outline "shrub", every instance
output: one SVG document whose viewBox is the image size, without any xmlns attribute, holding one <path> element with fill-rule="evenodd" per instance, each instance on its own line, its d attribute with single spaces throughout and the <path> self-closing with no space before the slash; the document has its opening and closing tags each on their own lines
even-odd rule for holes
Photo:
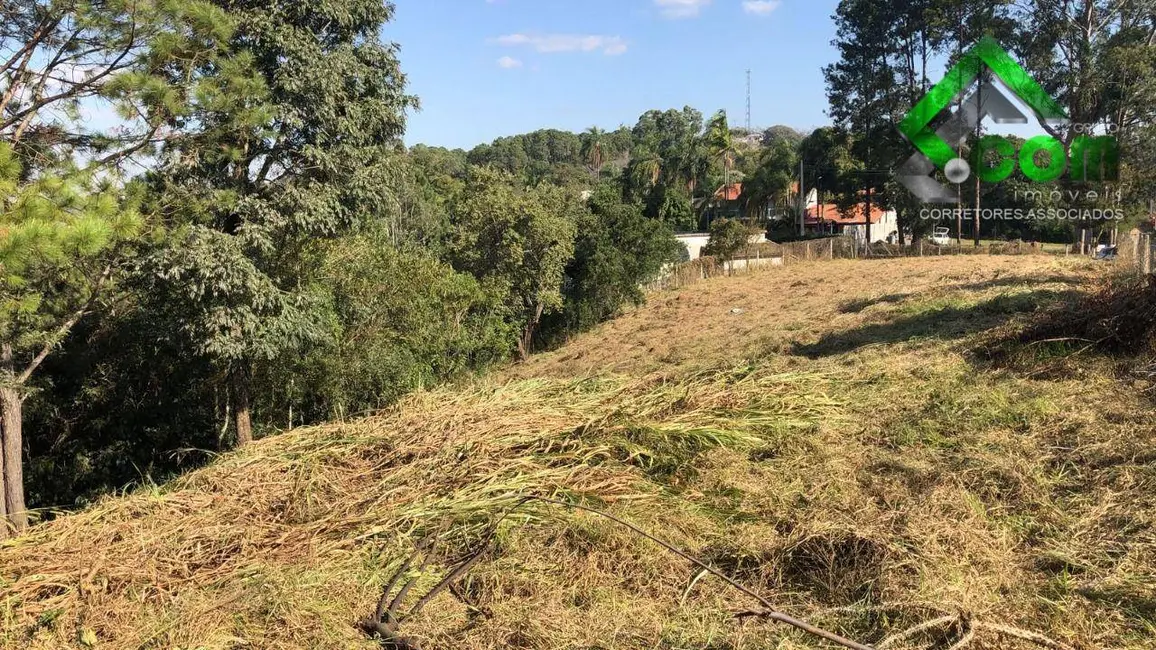
<svg viewBox="0 0 1156 650">
<path fill-rule="evenodd" d="M 578 233 L 573 257 L 567 265 L 565 272 L 563 312 L 549 321 L 542 335 L 553 342 L 569 333 L 583 331 L 618 315 L 628 306 L 641 304 L 644 299 L 643 286 L 656 279 L 666 265 L 678 261 L 680 253 L 685 253 L 685 247 L 676 240 L 669 225 L 662 221 L 645 217 L 641 206 L 622 202 L 618 189 L 612 185 L 604 185 L 598 189 L 590 199 L 587 210 L 579 216 Z"/>
<path fill-rule="evenodd" d="M 716 220 L 710 224 L 710 239 L 708 245 L 703 250 L 704 255 L 716 257 L 725 262 L 733 260 L 739 252 L 749 245 L 752 234 L 751 230 L 739 221 L 725 218 Z"/>
<path fill-rule="evenodd" d="M 330 291 L 339 334 L 331 345 L 320 347 L 304 359 L 287 362 L 274 369 L 266 379 L 274 396 L 265 415 L 274 422 L 286 422 L 290 404 L 296 404 L 301 419 L 315 421 L 381 408 L 412 391 L 476 372 L 507 358 L 516 335 L 509 323 L 501 296 L 487 290 L 472 276 L 457 272 L 422 249 L 396 249 L 380 236 L 363 236 L 336 243 L 327 260 L 323 282 Z"/>
</svg>

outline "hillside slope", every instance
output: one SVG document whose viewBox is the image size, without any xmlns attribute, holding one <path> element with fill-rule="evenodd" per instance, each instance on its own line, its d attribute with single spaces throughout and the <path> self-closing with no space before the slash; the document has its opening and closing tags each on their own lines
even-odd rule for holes
<svg viewBox="0 0 1156 650">
<path fill-rule="evenodd" d="M 902 647 L 1038 648 L 1033 631 L 1075 648 L 1149 647 L 1156 628 L 1156 421 L 1149 402 L 1106 362 L 1089 356 L 1076 373 L 1011 372 L 978 366 L 969 353 L 987 335 L 1098 284 L 1102 271 L 1083 263 L 1048 257 L 978 257 L 808 264 L 718 280 L 654 296 L 650 304 L 565 346 L 484 381 L 416 394 L 391 411 L 361 421 L 294 431 L 256 444 L 171 484 L 110 499 L 0 546 L 0 648 L 375 648 L 356 624 L 373 610 L 383 585 L 422 537 L 439 539 L 414 589 L 412 602 L 473 549 L 502 515 L 494 544 L 457 587 L 439 594 L 401 628 L 427 648 L 700 648 L 731 649 L 831 647 L 787 627 L 732 616 L 758 603 L 612 521 L 543 503 L 516 505 L 520 494 L 548 495 L 605 509 L 706 560 L 786 611 L 865 643 Z"/>
</svg>

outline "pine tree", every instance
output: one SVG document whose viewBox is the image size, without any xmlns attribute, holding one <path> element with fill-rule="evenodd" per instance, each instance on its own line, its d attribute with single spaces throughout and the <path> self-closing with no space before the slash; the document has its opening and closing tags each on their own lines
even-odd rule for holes
<svg viewBox="0 0 1156 650">
<path fill-rule="evenodd" d="M 149 262 L 156 288 L 180 307 L 186 331 L 198 351 L 212 358 L 228 378 L 237 442 L 243 445 L 253 439 L 251 379 L 254 366 L 324 340 L 333 334 L 333 318 L 314 280 L 322 258 L 318 242 L 352 230 L 396 202 L 389 191 L 389 166 L 404 130 L 405 111 L 417 102 L 406 94 L 395 45 L 382 42 L 379 35 L 394 13 L 394 4 L 377 0 L 215 0 L 237 24 L 227 65 L 203 67 L 197 74 L 212 81 L 212 91 L 184 125 L 192 134 L 169 152 L 156 184 L 161 198 L 156 211 L 174 229 L 174 243 Z"/>
<path fill-rule="evenodd" d="M 213 59 L 217 44 L 229 34 L 229 23 L 218 9 L 197 0 L 177 4 L 144 0 L 89 3 L 22 0 L 1 7 L 0 51 L 12 54 L 0 66 L 0 270 L 0 418 L 2 429 L 3 494 L 0 512 L 17 532 L 27 525 L 23 479 L 23 403 L 40 366 L 72 330 L 116 285 L 143 226 L 132 194 L 121 181 L 118 165 L 136 153 L 148 153 L 171 135 L 170 124 L 185 112 L 196 91 L 179 72 L 194 62 Z M 122 123 L 106 132 L 88 127 L 84 112 L 116 107 Z M 8 527 L 0 524 L 0 537 L 8 535 Z"/>
</svg>

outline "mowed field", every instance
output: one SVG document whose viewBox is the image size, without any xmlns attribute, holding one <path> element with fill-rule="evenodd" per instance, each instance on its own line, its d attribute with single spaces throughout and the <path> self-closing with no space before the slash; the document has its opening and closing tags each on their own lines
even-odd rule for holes
<svg viewBox="0 0 1156 650">
<path fill-rule="evenodd" d="M 723 360 L 798 363 L 793 353 L 802 352 L 801 357 L 830 356 L 812 345 L 827 340 L 830 354 L 914 339 L 921 345 L 904 347 L 917 354 L 921 348 L 939 357 L 941 347 L 925 345 L 929 339 L 946 343 L 1002 324 L 1020 312 L 1032 311 L 1059 295 L 1092 285 L 1103 269 L 1078 261 L 1043 255 L 918 258 L 868 261 L 842 260 L 802 263 L 730 278 L 715 279 L 681 290 L 656 293 L 645 306 L 571 342 L 558 352 L 540 355 L 511 371 L 515 377 L 566 377 L 605 372 L 638 373 L 715 364 Z M 1005 309 L 988 303 L 991 299 L 1019 301 Z"/>
<path fill-rule="evenodd" d="M 0 646 L 7 648 L 382 648 L 356 625 L 374 610 L 383 586 L 423 539 L 437 542 L 406 574 L 416 582 L 399 610 L 403 615 L 453 567 L 483 547 L 481 558 L 460 581 L 402 620 L 401 631 L 429 649 L 790 649 L 835 647 L 815 637 L 758 617 L 735 617 L 760 608 L 756 600 L 616 522 L 594 514 L 521 498 L 533 494 L 606 511 L 694 555 L 790 615 L 879 649 L 1151 648 L 1156 638 L 1156 425 L 1148 383 L 1128 374 L 1122 362 L 1079 348 L 1027 347 L 1014 366 L 994 366 L 983 351 L 1053 309 L 1078 309 L 1081 296 L 1105 283 L 1112 268 L 1053 256 L 973 257 L 816 262 L 719 279 L 652 296 L 648 304 L 553 351 L 480 380 L 423 392 L 370 419 L 297 430 L 267 439 L 170 484 L 139 490 L 35 528 L 24 538 L 0 545 Z"/>
</svg>

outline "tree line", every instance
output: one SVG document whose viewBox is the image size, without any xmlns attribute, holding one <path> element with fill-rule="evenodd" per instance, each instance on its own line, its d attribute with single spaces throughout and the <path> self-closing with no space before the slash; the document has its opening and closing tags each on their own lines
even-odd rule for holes
<svg viewBox="0 0 1156 650">
<path fill-rule="evenodd" d="M 649 194 L 612 169 L 640 146 L 641 133 L 530 134 L 465 151 L 402 145 L 407 113 L 420 104 L 407 90 L 397 48 L 385 39 L 395 6 L 379 0 L 187 0 L 19 0 L 4 5 L 0 41 L 0 279 L 0 413 L 2 417 L 0 535 L 23 529 L 47 507 L 72 507 L 124 485 L 160 479 L 203 462 L 216 452 L 294 427 L 373 411 L 418 388 L 463 377 L 555 344 L 642 301 L 642 287 L 685 252 L 672 235 L 679 224 L 650 209 Z M 687 133 L 706 129 L 687 111 Z M 662 138 L 657 122 L 644 137 Z"/>
<path fill-rule="evenodd" d="M 1069 114 L 1069 127 L 1042 125 L 1043 131 L 1060 141 L 1069 155 L 1075 138 L 1083 132 L 1111 133 L 1118 139 L 1123 158 L 1119 180 L 1100 190 L 1098 200 L 1073 203 L 1066 199 L 1074 191 L 1093 189 L 1067 176 L 1043 187 L 1018 172 L 1002 183 L 981 183 L 976 174 L 959 189 L 962 208 L 1034 209 L 1056 207 L 1123 210 L 1131 223 L 1149 217 L 1154 191 L 1156 140 L 1156 11 L 1149 0 L 1076 0 L 1068 3 L 1045 0 L 910 0 L 882 3 L 865 0 L 841 0 L 834 15 L 838 60 L 824 69 L 836 147 L 827 149 L 829 157 L 806 151 L 808 185 L 830 193 L 846 207 L 873 202 L 898 211 L 901 238 L 905 233 L 918 235 L 930 225 L 919 218 L 921 203 L 894 180 L 894 171 L 914 150 L 895 127 L 938 80 L 933 70 L 946 69 L 983 36 L 995 38 Z M 1072 224 L 1031 222 L 981 223 L 977 217 L 970 226 L 977 245 L 981 236 L 1017 236 L 1071 242 Z M 971 160 L 971 148 L 986 133 L 982 125 L 958 154 Z"/>
<path fill-rule="evenodd" d="M 1136 3 L 1045 3 L 841 2 L 835 16 L 841 59 L 826 70 L 834 125 L 806 134 L 781 125 L 756 134 L 729 126 L 725 111 L 707 115 L 692 108 L 647 111 L 632 127 L 574 133 L 550 129 L 501 139 L 468 151 L 402 144 L 407 115 L 420 101 L 409 94 L 396 47 L 385 39 L 395 6 L 380 0 L 101 0 L 15 0 L 0 8 L 0 419 L 1 535 L 25 527 L 37 508 L 70 507 L 127 484 L 158 479 L 204 462 L 212 453 L 290 428 L 379 409 L 415 389 L 467 376 L 556 344 L 642 301 L 641 287 L 686 253 L 672 233 L 706 229 L 719 214 L 793 233 L 799 209 L 796 182 L 854 210 L 864 197 L 899 210 L 901 221 L 917 232 L 916 212 L 882 171 L 909 153 L 892 124 L 928 86 L 928 62 L 947 57 L 975 35 L 997 30 L 1047 88 L 1082 121 L 1112 125 L 1133 152 L 1120 189 L 1132 200 L 1149 193 L 1154 19 Z M 717 189 L 739 182 L 744 189 L 737 201 L 718 200 Z M 1016 179 L 984 191 L 1010 195 Z"/>
</svg>

